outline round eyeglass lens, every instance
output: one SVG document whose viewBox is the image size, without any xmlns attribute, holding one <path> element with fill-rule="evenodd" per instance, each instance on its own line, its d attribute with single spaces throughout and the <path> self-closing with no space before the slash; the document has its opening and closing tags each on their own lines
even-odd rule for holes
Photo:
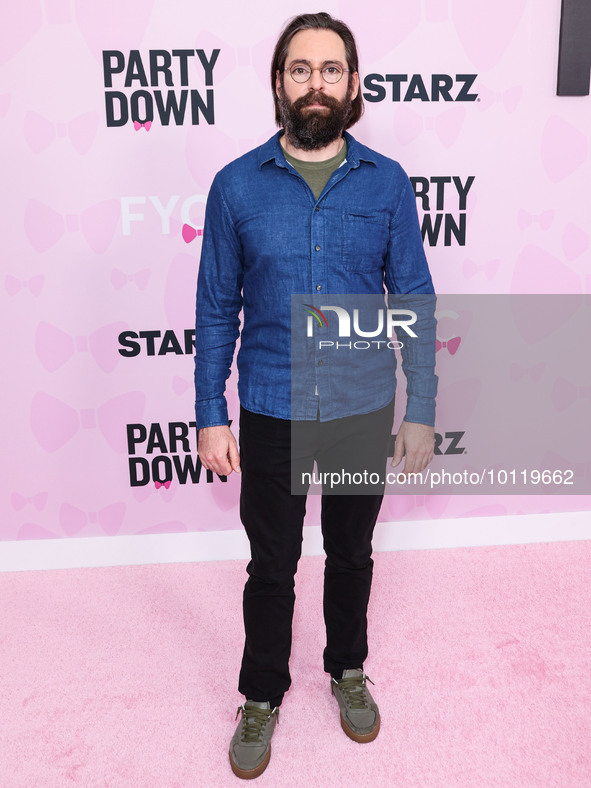
<svg viewBox="0 0 591 788">
<path fill-rule="evenodd" d="M 289 70 L 291 76 L 296 83 L 304 83 L 308 81 L 312 73 L 312 70 L 308 65 L 293 65 Z M 343 70 L 339 65 L 327 65 L 320 71 L 325 82 L 333 84 L 336 83 L 342 78 Z"/>
</svg>

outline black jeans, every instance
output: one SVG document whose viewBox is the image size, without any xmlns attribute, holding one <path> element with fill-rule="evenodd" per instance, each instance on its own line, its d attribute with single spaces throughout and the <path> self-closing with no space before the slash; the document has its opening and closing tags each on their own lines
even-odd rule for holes
<svg viewBox="0 0 591 788">
<path fill-rule="evenodd" d="M 240 443 L 242 476 L 240 506 L 241 518 L 250 542 L 251 554 L 243 597 L 245 643 L 238 690 L 250 700 L 271 702 L 271 707 L 279 704 L 290 685 L 289 660 L 291 649 L 295 574 L 301 553 L 303 521 L 306 509 L 306 494 L 292 495 L 292 422 L 256 414 L 242 409 L 240 419 Z M 383 486 L 377 494 L 322 494 L 321 520 L 324 548 L 326 552 L 323 607 L 327 638 L 324 654 L 324 670 L 339 679 L 344 669 L 361 667 L 367 656 L 367 611 L 372 579 L 372 535 L 383 497 Z M 343 447 L 355 435 L 371 436 L 372 458 L 366 460 L 384 472 L 393 419 L 393 403 L 374 413 L 326 422 L 301 423 L 294 436 L 297 446 L 297 473 L 311 472 L 315 459 L 320 473 L 343 469 Z"/>
</svg>

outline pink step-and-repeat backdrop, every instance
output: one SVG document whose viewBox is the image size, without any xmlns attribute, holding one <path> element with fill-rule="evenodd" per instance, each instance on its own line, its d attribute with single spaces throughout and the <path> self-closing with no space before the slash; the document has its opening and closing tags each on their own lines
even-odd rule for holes
<svg viewBox="0 0 591 788">
<path fill-rule="evenodd" d="M 223 482 L 201 470 L 196 458 L 192 350 L 195 290 L 205 201 L 215 171 L 275 133 L 268 70 L 275 39 L 288 17 L 314 8 L 268 2 L 195 4 L 179 0 L 25 0 L 9 5 L 0 29 L 2 161 L 3 317 L 3 482 L 0 540 L 14 540 L 238 529 L 239 478 Z M 349 23 L 359 40 L 366 113 L 353 132 L 360 140 L 399 161 L 412 179 L 435 286 L 440 293 L 591 293 L 590 212 L 591 97 L 556 96 L 560 0 L 408 0 L 356 3 L 346 0 L 324 8 Z M 387 497 L 381 520 L 412 519 L 590 509 L 588 496 L 403 496 Z M 452 313 L 442 318 L 440 364 L 452 364 L 461 352 Z M 440 409 L 436 431 L 462 433 L 467 446 L 472 436 L 459 411 L 451 419 Z M 233 376 L 228 395 L 231 418 L 237 419 L 236 381 Z M 307 523 L 318 523 L 318 499 L 311 496 Z M 524 358 L 522 374 L 533 374 Z"/>
</svg>

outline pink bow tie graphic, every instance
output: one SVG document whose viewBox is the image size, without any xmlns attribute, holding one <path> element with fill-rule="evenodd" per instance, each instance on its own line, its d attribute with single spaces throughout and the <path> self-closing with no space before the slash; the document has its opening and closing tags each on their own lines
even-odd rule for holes
<svg viewBox="0 0 591 788">
<path fill-rule="evenodd" d="M 106 372 L 112 372 L 121 358 L 116 349 L 118 335 L 128 327 L 127 323 L 119 322 L 110 324 L 96 330 L 88 336 L 77 336 L 73 338 L 65 332 L 50 324 L 43 322 L 37 328 L 35 339 L 35 347 L 37 355 L 45 369 L 52 372 L 60 368 L 77 352 L 90 352 L 99 367 Z"/>
<path fill-rule="evenodd" d="M 525 229 L 535 222 L 537 222 L 541 228 L 541 229 L 546 230 L 550 227 L 554 217 L 554 210 L 547 210 L 538 214 L 532 214 L 524 209 L 520 209 L 517 219 L 517 223 L 520 229 Z"/>
<path fill-rule="evenodd" d="M 170 488 L 171 484 L 171 480 L 167 480 L 163 482 L 156 481 L 155 480 L 154 485 L 156 489 L 161 489 L 159 488 L 163 487 L 168 490 Z"/>
<path fill-rule="evenodd" d="M 179 376 L 174 376 L 172 386 L 173 390 L 176 395 L 180 396 L 193 387 L 193 381 L 188 381 L 184 379 Z"/>
<path fill-rule="evenodd" d="M 31 497 L 27 497 L 15 492 L 11 494 L 11 503 L 13 508 L 17 511 L 23 508 L 28 504 L 32 504 L 39 512 L 45 507 L 48 497 L 48 493 L 44 492 L 38 493 Z"/>
<path fill-rule="evenodd" d="M 30 148 L 35 154 L 45 150 L 56 138 L 69 138 L 74 149 L 80 154 L 86 154 L 90 149 L 99 127 L 99 117 L 97 112 L 90 112 L 79 116 L 68 123 L 53 123 L 36 112 L 30 111 L 26 114 L 24 121 L 24 136 Z"/>
<path fill-rule="evenodd" d="M 182 228 L 182 235 L 183 239 L 187 244 L 193 241 L 195 237 L 203 235 L 203 229 L 199 228 L 195 228 L 190 225 L 185 223 Z"/>
<path fill-rule="evenodd" d="M 76 36 L 81 35 L 94 59 L 98 62 L 102 62 L 102 52 L 105 48 L 105 42 L 112 40 L 116 30 L 118 40 L 124 41 L 131 40 L 141 42 L 147 30 L 149 22 L 153 21 L 153 9 L 155 5 L 155 0 L 148 0 L 144 3 L 135 5 L 132 13 L 131 8 L 125 4 L 121 6 L 98 3 L 74 3 L 52 0 L 46 0 L 46 14 L 48 15 L 49 7 L 59 8 L 62 12 L 70 12 L 70 6 L 74 11 Z M 114 82 L 115 89 L 122 84 L 123 79 L 118 83 Z M 28 18 L 32 17 L 32 11 L 28 12 Z M 204 46 L 200 38 L 199 47 Z M 128 8 L 130 13 L 121 11 Z M 143 61 L 147 68 L 146 60 Z"/>
<path fill-rule="evenodd" d="M 583 229 L 572 223 L 568 223 L 564 230 L 562 237 L 562 248 L 567 260 L 571 261 L 575 259 L 585 252 L 589 248 L 590 242 L 590 237 Z"/>
<path fill-rule="evenodd" d="M 552 400 L 556 410 L 561 411 L 567 408 L 573 404 L 579 399 L 587 399 L 591 400 L 591 386 L 579 386 L 560 376 L 555 382 L 552 393 Z"/>
<path fill-rule="evenodd" d="M 143 290 L 147 287 L 150 275 L 150 269 L 143 269 L 133 274 L 127 274 L 117 269 L 113 269 L 111 272 L 111 282 L 114 288 L 118 290 L 122 288 L 129 283 L 134 283 L 138 289 Z"/>
<path fill-rule="evenodd" d="M 98 523 L 106 535 L 114 535 L 119 532 L 125 513 L 126 507 L 124 503 L 117 503 L 102 508 L 96 512 L 86 512 L 74 506 L 64 502 L 59 509 L 59 520 L 64 532 L 69 536 L 73 536 L 80 532 L 85 525 Z"/>
<path fill-rule="evenodd" d="M 55 210 L 32 198 L 27 203 L 25 210 L 25 233 L 30 243 L 37 252 L 45 252 L 60 240 L 66 232 L 75 232 L 80 231 L 91 249 L 95 252 L 101 254 L 105 252 L 111 243 L 120 215 L 120 206 L 117 200 L 107 200 L 88 208 L 79 215 L 71 214 L 63 216 Z"/>
<path fill-rule="evenodd" d="M 463 264 L 463 271 L 465 278 L 470 279 L 479 272 L 483 273 L 487 279 L 491 280 L 496 275 L 501 261 L 497 259 L 491 260 L 483 264 L 478 264 L 470 259 L 466 259 Z"/>
<path fill-rule="evenodd" d="M 134 120 L 133 125 L 135 130 L 138 131 L 142 128 L 146 128 L 145 129 L 148 133 L 152 125 L 152 121 L 147 121 L 143 123 L 138 122 L 140 121 Z"/>
<path fill-rule="evenodd" d="M 466 113 L 465 109 L 456 105 L 434 117 L 425 118 L 410 107 L 403 105 L 398 108 L 395 124 L 395 133 L 399 141 L 405 145 L 415 141 L 423 131 L 434 132 L 444 147 L 451 147 L 457 140 L 464 122 Z"/>
<path fill-rule="evenodd" d="M 513 113 L 519 104 L 523 92 L 523 88 L 519 86 L 508 89 L 502 92 L 495 92 L 482 85 L 478 91 L 480 99 L 478 106 L 480 111 L 486 110 L 496 103 L 501 103 L 505 110 L 509 113 Z"/>
<path fill-rule="evenodd" d="M 518 382 L 524 375 L 536 383 L 542 378 L 546 363 L 542 362 L 529 368 L 523 367 L 516 363 L 512 363 L 509 369 L 509 375 L 512 382 Z"/>
<path fill-rule="evenodd" d="M 403 519 L 407 515 L 415 508 L 414 496 L 402 494 L 393 495 L 391 494 L 384 499 L 384 503 L 387 503 L 388 510 L 393 516 L 397 520 Z"/>
<path fill-rule="evenodd" d="M 6 290 L 10 296 L 14 296 L 20 291 L 27 288 L 31 294 L 36 297 L 40 294 L 44 280 L 44 276 L 40 274 L 28 280 L 20 280 L 11 275 L 7 275 L 5 279 L 5 286 Z"/>
<path fill-rule="evenodd" d="M 45 392 L 37 392 L 33 398 L 31 408 L 31 429 L 38 443 L 45 451 L 54 452 L 71 440 L 80 429 L 91 429 L 98 428 L 108 444 L 116 453 L 124 454 L 127 448 L 126 433 L 126 424 L 140 422 L 145 407 L 146 397 L 143 392 L 136 391 L 126 393 L 108 401 L 96 409 L 83 409 L 78 411 Z"/>
<path fill-rule="evenodd" d="M 436 352 L 444 348 L 447 348 L 449 354 L 453 356 L 457 351 L 460 345 L 461 341 L 461 337 L 458 336 L 444 341 L 436 339 Z"/>
</svg>

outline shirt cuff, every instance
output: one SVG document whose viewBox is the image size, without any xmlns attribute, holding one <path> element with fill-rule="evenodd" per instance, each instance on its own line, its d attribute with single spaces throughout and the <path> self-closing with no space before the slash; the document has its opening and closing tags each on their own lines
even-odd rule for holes
<svg viewBox="0 0 591 788">
<path fill-rule="evenodd" d="M 431 426 L 435 426 L 435 416 L 436 404 L 434 398 L 421 397 L 414 395 L 410 395 L 407 401 L 406 414 L 404 420 L 408 422 L 419 423 Z"/>
<path fill-rule="evenodd" d="M 196 402 L 195 408 L 196 418 L 196 428 L 200 429 L 213 426 L 227 426 L 229 422 L 228 417 L 227 404 L 224 397 L 220 397 L 211 400 Z"/>
</svg>

